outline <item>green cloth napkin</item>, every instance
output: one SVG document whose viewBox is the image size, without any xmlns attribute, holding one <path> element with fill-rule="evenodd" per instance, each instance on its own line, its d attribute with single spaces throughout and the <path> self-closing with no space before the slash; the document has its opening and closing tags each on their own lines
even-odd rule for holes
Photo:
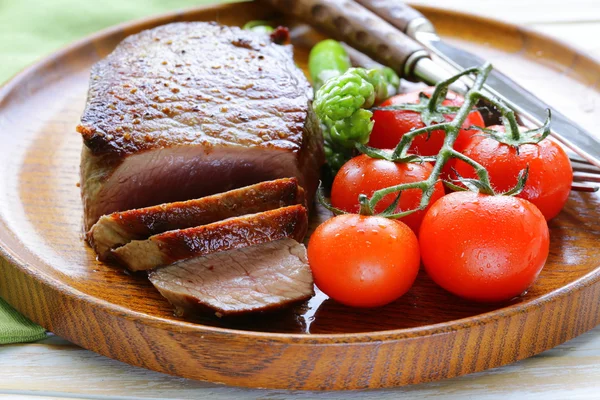
<svg viewBox="0 0 600 400">
<path fill-rule="evenodd" d="M 45 329 L 35 324 L 19 313 L 9 305 L 4 300 L 0 299 L 0 345 L 5 344 L 38 341 L 46 336 Z"/>
<path fill-rule="evenodd" d="M 0 85 L 23 68 L 67 44 L 104 28 L 130 20 L 180 9 L 206 4 L 225 3 L 233 0 L 99 0 L 93 1 L 71 0 L 0 0 Z M 0 298 L 0 344 L 27 342 L 39 340 L 45 337 L 44 329 L 36 325 L 18 313 Z"/>
</svg>

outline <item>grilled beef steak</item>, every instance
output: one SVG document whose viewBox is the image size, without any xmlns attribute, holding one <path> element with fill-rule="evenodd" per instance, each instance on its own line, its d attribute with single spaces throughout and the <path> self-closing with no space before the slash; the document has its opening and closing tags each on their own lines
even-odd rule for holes
<svg viewBox="0 0 600 400">
<path fill-rule="evenodd" d="M 306 208 L 302 205 L 294 205 L 264 212 L 232 218 L 206 225 L 185 229 L 170 231 L 152 236 L 148 239 L 132 241 L 127 244 L 112 251 L 112 255 L 121 263 L 132 270 L 146 270 L 168 265 L 177 261 L 222 251 L 250 246 L 255 244 L 264 243 L 285 238 L 292 238 L 301 242 L 306 234 L 308 223 Z"/>
<path fill-rule="evenodd" d="M 307 261 L 306 248 L 290 238 L 191 259 L 149 273 L 150 281 L 175 308 L 177 314 L 181 316 L 209 309 L 215 311 L 218 316 L 270 309 L 309 298 L 313 293 L 313 280 Z"/>
<path fill-rule="evenodd" d="M 304 191 L 298 185 L 296 178 L 284 178 L 265 182 L 194 200 L 164 204 L 150 207 L 115 213 L 103 217 L 93 226 L 88 234 L 88 240 L 97 253 L 101 261 L 107 259 L 111 250 L 126 244 L 133 240 L 146 239 L 153 235 L 172 230 L 188 228 L 208 224 L 233 217 L 261 212 L 295 204 L 305 204 Z"/>
<path fill-rule="evenodd" d="M 284 177 L 297 177 L 311 199 L 318 181 L 318 170 L 323 160 L 322 140 L 319 125 L 310 105 L 312 90 L 303 73 L 294 64 L 291 47 L 274 44 L 266 35 L 213 23 L 192 22 L 165 25 L 128 37 L 107 57 L 93 66 L 86 108 L 77 129 L 84 139 L 81 167 L 81 179 L 86 231 L 103 215 L 169 202 L 189 200 L 266 180 Z"/>
</svg>

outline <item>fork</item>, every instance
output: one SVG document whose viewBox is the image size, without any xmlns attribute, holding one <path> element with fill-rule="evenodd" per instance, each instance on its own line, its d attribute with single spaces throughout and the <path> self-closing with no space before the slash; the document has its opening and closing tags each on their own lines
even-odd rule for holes
<svg viewBox="0 0 600 400">
<path fill-rule="evenodd" d="M 573 170 L 573 177 L 572 190 L 586 192 L 597 192 L 600 188 L 600 186 L 596 183 L 600 183 L 600 169 L 577 155 L 570 153 L 570 159 Z"/>
</svg>

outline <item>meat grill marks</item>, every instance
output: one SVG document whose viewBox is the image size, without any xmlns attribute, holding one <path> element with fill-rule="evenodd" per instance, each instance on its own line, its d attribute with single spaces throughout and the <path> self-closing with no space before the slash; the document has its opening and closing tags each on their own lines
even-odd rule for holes
<svg viewBox="0 0 600 400">
<path fill-rule="evenodd" d="M 85 143 L 82 155 L 81 179 L 86 231 L 102 216 L 120 211 L 197 198 L 271 179 L 296 176 L 311 199 L 316 189 L 319 168 L 323 161 L 320 127 L 310 105 L 312 91 L 304 75 L 294 64 L 291 47 L 273 44 L 266 35 L 211 23 L 192 22 L 165 25 L 128 37 L 107 57 L 92 68 L 87 105 L 77 129 Z"/>
<path fill-rule="evenodd" d="M 111 250 L 126 244 L 133 240 L 146 239 L 150 236 L 172 230 L 188 228 L 212 223 L 229 218 L 243 215 L 256 213 L 296 204 L 305 204 L 304 191 L 298 185 L 297 178 L 285 178 L 277 180 L 264 182 L 238 189 L 194 200 L 164 204 L 156 206 L 115 213 L 101 217 L 88 233 L 88 240 L 97 253 L 101 261 L 109 258 Z"/>
<path fill-rule="evenodd" d="M 218 316 L 233 315 L 253 311 L 259 311 L 277 308 L 306 299 L 313 295 L 313 282 L 304 246 L 291 239 L 284 239 L 276 241 L 209 255 L 180 262 L 154 271 L 149 274 L 150 281 L 174 307 L 177 315 L 184 316 L 211 309 Z"/>
<path fill-rule="evenodd" d="M 136 240 L 129 243 L 112 251 L 112 256 L 122 264 L 135 271 L 151 269 L 168 265 L 178 261 L 228 250 L 241 248 L 286 238 L 293 238 L 300 242 L 305 236 L 308 225 L 308 220 L 306 208 L 300 204 L 254 214 L 231 218 L 210 224 L 186 229 L 170 231 L 152 236 L 145 240 Z"/>
</svg>

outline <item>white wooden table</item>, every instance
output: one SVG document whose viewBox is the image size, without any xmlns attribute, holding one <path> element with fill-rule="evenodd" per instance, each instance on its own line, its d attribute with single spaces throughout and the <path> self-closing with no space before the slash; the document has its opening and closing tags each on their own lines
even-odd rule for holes
<svg viewBox="0 0 600 400">
<path fill-rule="evenodd" d="M 439 382 L 389 390 L 331 393 L 297 392 L 242 389 L 186 380 L 132 367 L 80 348 L 58 337 L 51 337 L 38 343 L 0 346 L 0 399 L 17 397 L 22 398 L 210 398 L 218 399 L 235 398 L 239 399 L 266 398 L 270 399 L 291 398 L 307 399 L 317 397 L 347 399 L 369 398 L 388 399 L 420 398 L 425 399 L 452 399 L 457 398 L 488 399 L 496 398 L 543 399 L 600 399 L 600 326 L 594 330 L 556 348 L 526 360 L 511 365 L 480 373 Z M 600 59 L 600 0 L 508 0 L 415 0 L 414 3 L 444 6 L 523 24 L 570 43 Z"/>
</svg>

